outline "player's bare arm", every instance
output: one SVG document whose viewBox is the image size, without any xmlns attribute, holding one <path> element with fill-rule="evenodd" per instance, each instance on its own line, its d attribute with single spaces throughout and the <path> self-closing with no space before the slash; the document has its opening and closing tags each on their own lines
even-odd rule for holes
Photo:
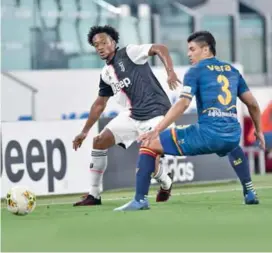
<svg viewBox="0 0 272 253">
<path fill-rule="evenodd" d="M 265 142 L 261 127 L 261 113 L 260 108 L 255 98 L 251 92 L 249 91 L 245 91 L 247 92 L 242 93 L 239 98 L 247 107 L 252 120 L 255 128 L 255 132 L 256 138 L 260 141 L 260 145 L 262 149 L 265 149 Z"/>
<path fill-rule="evenodd" d="M 87 136 L 87 135 L 89 131 L 99 118 L 106 106 L 109 99 L 109 97 L 105 97 L 99 96 L 97 98 L 91 107 L 90 111 L 89 116 L 80 134 L 76 136 L 73 142 L 73 147 L 76 151 L 80 146 L 81 148 L 82 143 Z"/>
<path fill-rule="evenodd" d="M 169 111 L 167 113 L 164 118 L 154 129 L 154 130 L 144 134 L 139 137 L 139 140 L 144 142 L 146 143 L 143 144 L 148 145 L 150 141 L 155 139 L 158 137 L 159 133 L 166 129 L 168 127 L 180 117 L 186 110 L 189 106 L 191 102 L 191 99 L 184 97 L 182 97 L 177 103 L 173 105 Z"/>
<path fill-rule="evenodd" d="M 164 45 L 160 44 L 153 44 L 149 51 L 149 56 L 151 56 L 158 55 L 160 59 L 164 65 L 168 76 L 168 80 L 167 81 L 170 88 L 172 90 L 176 89 L 179 85 L 178 83 L 182 84 L 181 83 L 181 82 L 174 71 L 173 63 L 171 57 L 170 57 L 168 48 Z"/>
</svg>

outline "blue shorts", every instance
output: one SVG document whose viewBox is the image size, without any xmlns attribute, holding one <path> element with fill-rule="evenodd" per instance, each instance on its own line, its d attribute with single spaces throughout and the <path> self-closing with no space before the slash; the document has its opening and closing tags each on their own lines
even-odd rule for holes
<svg viewBox="0 0 272 253">
<path fill-rule="evenodd" d="M 200 128 L 198 123 L 193 125 L 181 126 L 176 126 L 175 128 L 171 128 L 164 131 L 160 135 L 160 140 L 165 154 L 179 156 L 182 154 L 186 156 L 192 156 L 204 154 L 211 154 L 215 153 L 220 156 L 225 156 L 231 151 L 239 145 L 240 136 L 238 132 L 237 137 L 233 138 L 225 138 L 216 133 L 212 134 L 206 132 L 204 127 Z"/>
</svg>

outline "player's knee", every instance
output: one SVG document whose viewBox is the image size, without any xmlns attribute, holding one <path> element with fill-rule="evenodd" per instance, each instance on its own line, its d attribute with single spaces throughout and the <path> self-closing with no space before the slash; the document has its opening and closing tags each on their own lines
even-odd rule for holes
<svg viewBox="0 0 272 253">
<path fill-rule="evenodd" d="M 113 135 L 110 131 L 110 130 L 107 129 L 101 133 L 97 136 L 93 138 L 93 148 L 96 149 L 102 149 L 104 150 L 109 148 L 115 144 L 115 140 Z"/>
<path fill-rule="evenodd" d="M 93 147 L 94 149 L 98 149 L 98 148 L 101 144 L 101 139 L 100 141 L 99 136 L 97 136 L 93 138 Z"/>
<path fill-rule="evenodd" d="M 104 137 L 99 135 L 93 138 L 93 148 L 96 149 L 101 150 L 99 149 L 105 150 L 103 149 L 108 149 L 108 142 L 106 138 L 102 138 Z"/>
<path fill-rule="evenodd" d="M 157 154 L 158 155 L 164 154 L 163 153 L 163 148 L 161 144 L 159 139 L 157 139 L 150 141 L 148 144 L 144 143 L 142 145 L 142 147 L 145 147 L 151 150 Z"/>
</svg>

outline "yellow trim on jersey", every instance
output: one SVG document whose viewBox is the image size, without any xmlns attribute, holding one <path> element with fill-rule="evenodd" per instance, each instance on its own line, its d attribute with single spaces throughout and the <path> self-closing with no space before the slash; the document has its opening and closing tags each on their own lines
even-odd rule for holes
<svg viewBox="0 0 272 253">
<path fill-rule="evenodd" d="M 210 110 L 222 110 L 219 108 L 213 107 L 209 107 L 211 108 L 208 108 L 202 111 L 202 113 L 205 113 Z M 226 111 L 232 110 L 230 109 L 235 108 L 236 108 L 236 105 L 233 105 L 226 109 Z"/>
<path fill-rule="evenodd" d="M 230 107 L 226 109 L 228 111 L 232 109 L 232 108 L 236 108 L 236 105 L 234 105 L 230 106 Z"/>
<path fill-rule="evenodd" d="M 208 111 L 209 110 L 220 110 L 220 109 L 215 107 L 212 107 L 208 108 L 202 111 L 202 113 L 204 113 Z"/>
<path fill-rule="evenodd" d="M 171 132 L 172 138 L 178 150 L 178 151 L 180 154 L 181 156 L 183 154 L 181 149 L 179 145 L 178 145 L 176 132 L 175 129 L 176 128 L 171 128 Z"/>
</svg>

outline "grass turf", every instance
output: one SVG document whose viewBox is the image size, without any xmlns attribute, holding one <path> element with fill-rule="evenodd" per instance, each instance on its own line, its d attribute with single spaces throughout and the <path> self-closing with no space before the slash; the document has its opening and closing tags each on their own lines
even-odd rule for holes
<svg viewBox="0 0 272 253">
<path fill-rule="evenodd" d="M 26 251 L 31 252 L 52 251 L 56 252 L 67 251 L 87 252 L 94 251 L 145 251 L 203 251 L 242 251 L 251 252 L 272 250 L 271 236 L 272 220 L 272 175 L 254 178 L 261 204 L 257 206 L 246 206 L 242 204 L 241 186 L 237 183 L 212 185 L 174 186 L 172 199 L 166 203 L 154 203 L 154 197 L 150 197 L 151 206 L 150 210 L 134 212 L 112 212 L 113 208 L 120 206 L 130 200 L 133 195 L 133 191 L 124 190 L 124 191 L 107 192 L 103 194 L 103 205 L 91 207 L 72 207 L 71 202 L 78 200 L 78 196 L 62 196 L 38 199 L 38 205 L 33 213 L 27 216 L 16 216 L 9 213 L 3 204 L 1 211 L 1 224 L 2 232 L 1 251 Z M 151 190 L 151 195 L 155 195 L 155 191 Z"/>
</svg>

